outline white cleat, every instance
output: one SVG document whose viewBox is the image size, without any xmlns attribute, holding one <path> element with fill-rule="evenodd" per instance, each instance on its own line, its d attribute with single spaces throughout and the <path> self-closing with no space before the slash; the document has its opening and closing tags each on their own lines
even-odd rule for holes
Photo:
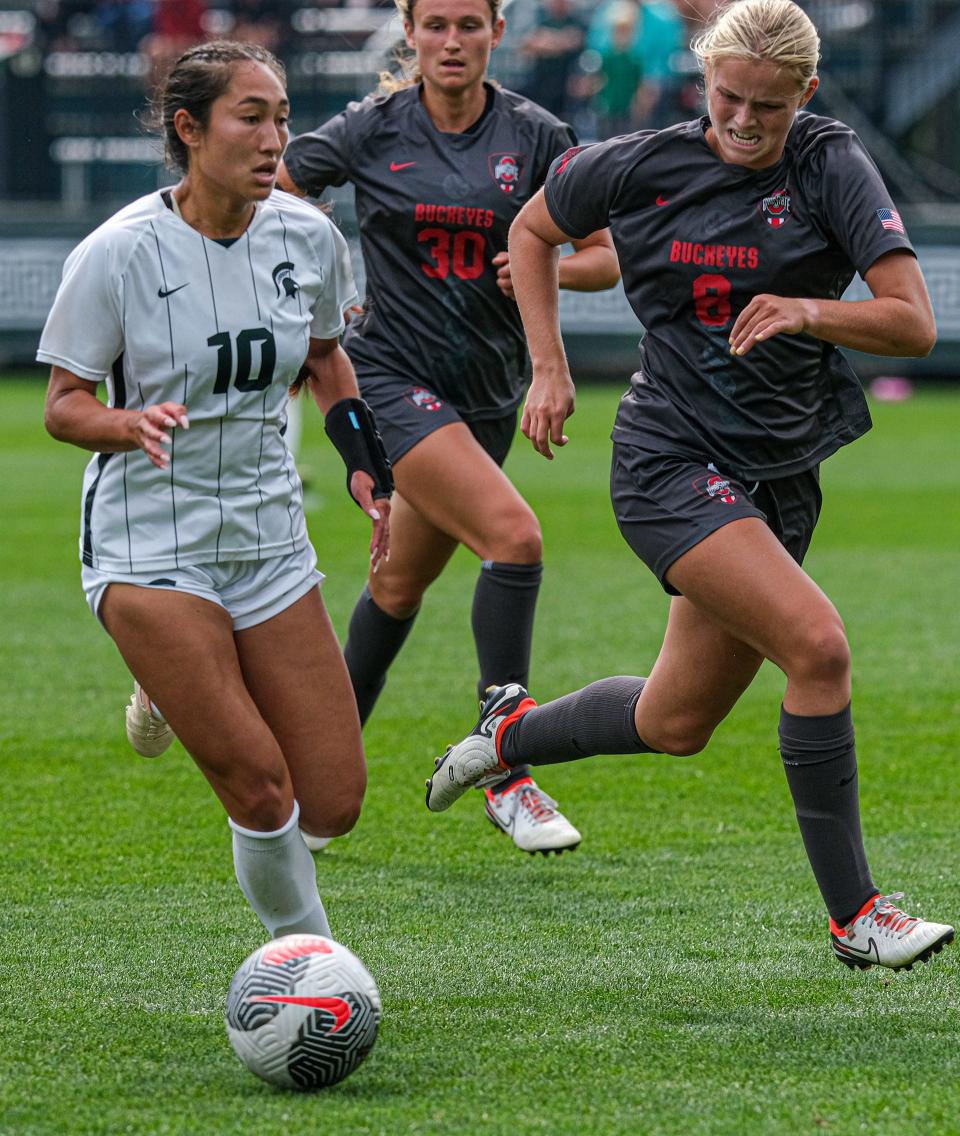
<svg viewBox="0 0 960 1136">
<path fill-rule="evenodd" d="M 173 730 L 164 718 L 153 712 L 155 708 L 139 684 L 135 683 L 133 693 L 125 712 L 126 733 L 130 744 L 139 755 L 149 758 L 158 757 L 168 749 L 175 737 Z"/>
<path fill-rule="evenodd" d="M 556 809 L 556 802 L 529 777 L 524 777 L 499 793 L 496 787 L 486 789 L 485 793 L 487 814 L 492 823 L 505 834 L 511 837 L 518 848 L 531 854 L 539 852 L 545 855 L 552 851 L 558 854 L 576 848 L 581 840 L 580 832 Z"/>
<path fill-rule="evenodd" d="M 426 802 L 429 809 L 435 812 L 447 810 L 468 788 L 489 786 L 507 777 L 512 770 L 501 762 L 499 755 L 500 741 L 506 726 L 537 705 L 523 686 L 514 683 L 503 687 L 494 688 L 484 705 L 479 721 L 472 732 L 460 743 L 450 746 L 443 757 L 435 759 L 435 771 L 426 784 Z"/>
<path fill-rule="evenodd" d="M 849 924 L 842 928 L 831 919 L 830 924 L 833 949 L 837 958 L 851 968 L 865 969 L 876 964 L 896 970 L 910 970 L 915 962 L 926 961 L 954 939 L 954 928 L 948 925 L 930 922 L 908 915 L 895 906 L 893 901 L 902 898 L 902 892 L 873 896 Z"/>
<path fill-rule="evenodd" d="M 301 836 L 309 851 L 313 853 L 321 851 L 330 844 L 334 837 L 319 837 L 311 835 L 301 829 Z"/>
</svg>

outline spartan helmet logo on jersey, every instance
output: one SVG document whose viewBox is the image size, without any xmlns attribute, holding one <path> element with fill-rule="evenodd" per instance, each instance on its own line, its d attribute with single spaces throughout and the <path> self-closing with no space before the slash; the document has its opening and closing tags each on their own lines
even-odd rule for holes
<svg viewBox="0 0 960 1136">
<path fill-rule="evenodd" d="M 510 194 L 514 192 L 519 182 L 522 171 L 522 159 L 517 155 L 503 153 L 489 155 L 489 166 L 492 176 L 503 192 Z"/>
<path fill-rule="evenodd" d="M 771 227 L 776 228 L 782 227 L 787 221 L 791 214 L 791 199 L 787 187 L 761 199 L 760 210 L 766 221 Z"/>
<path fill-rule="evenodd" d="M 294 263 L 286 261 L 279 264 L 271 271 L 278 297 L 294 297 L 300 291 L 300 286 L 293 277 Z"/>
</svg>

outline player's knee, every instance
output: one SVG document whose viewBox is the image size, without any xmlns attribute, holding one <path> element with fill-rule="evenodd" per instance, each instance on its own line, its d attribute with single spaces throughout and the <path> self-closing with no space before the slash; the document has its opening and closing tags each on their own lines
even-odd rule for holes
<svg viewBox="0 0 960 1136">
<path fill-rule="evenodd" d="M 336 799 L 327 799 L 315 808 L 308 808 L 301 803 L 300 827 L 311 835 L 325 837 L 335 837 L 344 835 L 352 830 L 359 818 L 364 795 L 362 785 L 358 785 L 355 789 L 338 793 Z"/>
<path fill-rule="evenodd" d="M 381 610 L 395 619 L 406 619 L 415 614 L 419 608 L 425 591 L 430 582 L 403 573 L 392 572 L 386 573 L 380 579 L 380 573 L 371 576 L 368 586 L 373 601 Z"/>
<path fill-rule="evenodd" d="M 795 649 L 796 660 L 791 677 L 797 680 L 824 684 L 845 683 L 849 677 L 851 666 L 850 649 L 842 623 L 838 616 L 813 622 L 798 633 Z"/>
<path fill-rule="evenodd" d="M 270 774 L 260 774 L 232 784 L 231 793 L 235 802 L 230 814 L 243 825 L 264 832 L 271 832 L 282 828 L 290 818 L 290 806 L 288 793 L 284 777 Z"/>
<path fill-rule="evenodd" d="M 484 558 L 503 563 L 518 564 L 535 564 L 542 559 L 543 542 L 539 523 L 534 513 L 528 507 L 498 518 L 497 532 L 491 534 L 488 551 Z"/>
<path fill-rule="evenodd" d="M 692 756 L 701 753 L 706 747 L 713 732 L 704 732 L 698 733 L 687 731 L 669 735 L 657 748 L 662 752 L 671 756 L 680 757 Z"/>
<path fill-rule="evenodd" d="M 699 720 L 678 715 L 670 720 L 651 725 L 645 724 L 643 735 L 643 741 L 655 751 L 672 756 L 683 757 L 697 754 L 707 747 L 713 732 L 713 725 L 704 723 Z"/>
</svg>

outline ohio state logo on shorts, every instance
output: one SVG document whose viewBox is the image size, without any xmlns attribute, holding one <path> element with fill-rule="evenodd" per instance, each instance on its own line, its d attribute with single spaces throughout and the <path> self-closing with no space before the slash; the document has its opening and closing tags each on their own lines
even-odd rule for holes
<svg viewBox="0 0 960 1136">
<path fill-rule="evenodd" d="M 404 398 L 410 403 L 419 409 L 430 411 L 436 411 L 440 409 L 442 405 L 442 400 L 428 389 L 420 387 L 412 387 L 405 393 Z"/>
<path fill-rule="evenodd" d="M 791 216 L 791 198 L 788 192 L 788 188 L 784 187 L 783 189 L 761 199 L 760 210 L 768 225 L 774 228 L 778 228 L 784 225 Z"/>
<path fill-rule="evenodd" d="M 729 480 L 716 473 L 710 473 L 693 481 L 693 487 L 699 495 L 719 500 L 725 504 L 731 505 L 736 502 L 737 498 Z"/>
<path fill-rule="evenodd" d="M 513 193 L 520 180 L 522 169 L 522 157 L 512 154 L 501 153 L 489 155 L 488 161 L 490 172 L 502 191 L 509 194 Z"/>
</svg>

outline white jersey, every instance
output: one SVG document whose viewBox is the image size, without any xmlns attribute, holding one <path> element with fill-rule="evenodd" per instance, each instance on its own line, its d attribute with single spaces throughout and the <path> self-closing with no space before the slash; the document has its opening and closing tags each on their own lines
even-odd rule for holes
<svg viewBox="0 0 960 1136">
<path fill-rule="evenodd" d="M 288 388 L 305 360 L 309 338 L 333 339 L 344 329 L 343 311 L 357 299 L 345 241 L 328 218 L 310 204 L 278 191 L 259 205 L 245 234 L 226 244 L 204 237 L 171 211 L 169 189 L 137 200 L 101 225 L 70 254 L 36 354 L 39 361 L 63 367 L 85 380 L 106 382 L 110 406 L 135 410 L 169 400 L 186 405 L 191 428 L 173 428 L 169 468 L 158 470 L 142 451 L 96 454 L 86 468 L 83 487 L 80 551 L 82 562 L 101 571 L 150 572 L 184 565 L 268 558 L 301 550 L 307 543 L 300 482 L 284 437 Z"/>
</svg>

